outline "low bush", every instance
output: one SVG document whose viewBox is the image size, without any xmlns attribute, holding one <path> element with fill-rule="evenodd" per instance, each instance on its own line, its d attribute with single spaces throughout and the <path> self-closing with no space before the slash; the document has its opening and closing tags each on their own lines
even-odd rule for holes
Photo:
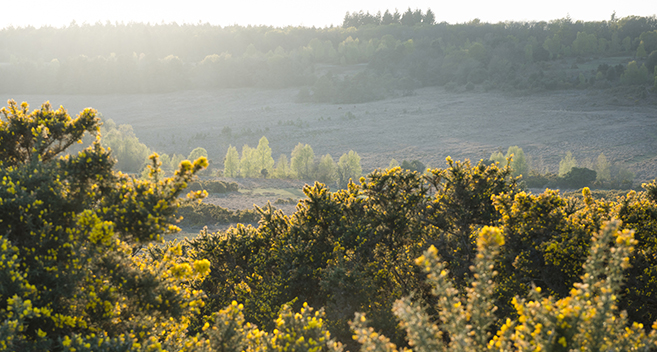
<svg viewBox="0 0 657 352">
<path fill-rule="evenodd" d="M 558 176 L 552 173 L 540 174 L 534 170 L 530 171 L 528 176 L 523 175 L 522 179 L 527 188 L 545 188 L 550 184 L 557 185 Z"/>
<path fill-rule="evenodd" d="M 416 351 L 483 351 L 487 350 L 510 351 L 560 351 L 577 350 L 606 351 L 650 351 L 657 347 L 657 321 L 650 333 L 646 334 L 643 324 L 629 322 L 626 315 L 619 311 L 616 301 L 621 293 L 623 270 L 629 267 L 629 259 L 637 242 L 629 230 L 620 230 L 618 221 L 608 224 L 591 238 L 591 251 L 585 263 L 581 281 L 574 284 L 566 297 L 559 299 L 552 296 L 545 296 L 540 286 L 533 286 L 527 298 L 515 297 L 513 303 L 516 313 L 515 317 L 506 319 L 499 329 L 495 329 L 494 282 L 497 272 L 493 270 L 495 260 L 505 242 L 504 232 L 497 228 L 484 227 L 477 237 L 478 254 L 475 265 L 471 267 L 473 274 L 472 283 L 462 292 L 455 288 L 448 275 L 447 265 L 441 262 L 434 247 L 429 248 L 416 262 L 426 271 L 436 299 L 434 308 L 407 298 L 396 301 L 394 311 L 406 331 L 409 345 Z M 362 350 L 388 352 L 398 351 L 397 346 L 384 336 L 367 327 L 366 315 L 357 314 L 351 325 L 355 333 L 354 337 L 362 346 Z M 439 322 L 426 312 L 430 308 L 438 312 Z"/>
<path fill-rule="evenodd" d="M 206 180 L 204 181 L 199 181 L 193 182 L 189 184 L 187 190 L 195 192 L 195 191 L 204 190 L 211 194 L 220 194 L 232 192 L 237 192 L 239 188 L 237 183 L 232 182 L 228 182 L 216 180 Z"/>
<path fill-rule="evenodd" d="M 597 175 L 596 171 L 586 168 L 573 167 L 572 169 L 563 176 L 559 182 L 562 185 L 569 188 L 574 188 L 576 189 L 584 187 L 589 186 L 596 180 Z"/>
<path fill-rule="evenodd" d="M 198 227 L 222 224 L 239 223 L 256 223 L 260 218 L 259 214 L 254 210 L 231 210 L 213 204 L 205 203 L 182 204 L 178 209 L 178 213 L 183 219 L 178 225 L 188 227 Z"/>
<path fill-rule="evenodd" d="M 273 203 L 276 204 L 295 204 L 299 202 L 299 200 L 294 198 L 288 198 L 282 199 L 284 198 L 279 198 Z"/>
</svg>

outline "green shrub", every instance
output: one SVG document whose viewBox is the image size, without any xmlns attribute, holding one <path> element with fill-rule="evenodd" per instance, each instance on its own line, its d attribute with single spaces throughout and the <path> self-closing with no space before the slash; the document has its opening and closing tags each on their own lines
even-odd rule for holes
<svg viewBox="0 0 657 352">
<path fill-rule="evenodd" d="M 194 203 L 190 204 L 185 204 L 179 207 L 178 213 L 183 219 L 179 224 L 186 227 L 199 227 L 213 225 L 235 223 L 255 223 L 260 219 L 259 214 L 254 210 L 241 210 L 233 211 L 213 204 L 203 203 Z"/>
<path fill-rule="evenodd" d="M 407 170 L 415 172 L 419 172 L 417 173 L 422 174 L 426 171 L 426 167 L 425 164 L 424 164 L 418 160 L 406 161 L 408 160 L 403 160 L 401 166 L 401 168 Z"/>
<path fill-rule="evenodd" d="M 585 168 L 573 167 L 570 171 L 565 174 L 559 181 L 560 184 L 566 187 L 578 189 L 583 187 L 590 186 L 596 179 L 597 175 L 596 171 Z"/>
<path fill-rule="evenodd" d="M 621 76 L 621 83 L 625 85 L 639 85 L 652 83 L 653 77 L 652 73 L 648 71 L 648 70 L 644 63 L 640 68 L 635 61 L 631 61 L 633 62 L 628 63 L 627 67 L 625 71 Z"/>
<path fill-rule="evenodd" d="M 239 188 L 237 183 L 231 182 L 227 182 L 216 180 L 206 180 L 204 181 L 197 181 L 193 182 L 188 185 L 188 189 L 191 191 L 195 191 L 204 190 L 209 193 L 220 194 L 232 192 L 237 192 Z"/>
<path fill-rule="evenodd" d="M 530 188 L 544 188 L 551 184 L 556 185 L 557 184 L 558 176 L 552 173 L 541 174 L 533 170 L 532 169 L 527 176 L 523 175 L 522 179 L 525 185 Z"/>
<path fill-rule="evenodd" d="M 98 141 L 78 153 L 60 157 L 60 153 L 87 133 L 97 134 L 100 122 L 94 109 L 87 108 L 73 120 L 62 107 L 54 112 L 48 103 L 30 113 L 27 105 L 9 101 L 9 107 L 0 110 L 4 118 L 0 125 L 0 251 L 0 349 L 14 351 L 111 350 L 180 349 L 187 343 L 193 343 L 186 333 L 187 326 L 202 303 L 203 292 L 189 290 L 189 282 L 200 281 L 208 273 L 205 261 L 188 261 L 182 257 L 181 246 L 174 244 L 164 247 L 149 247 L 144 255 L 134 255 L 147 244 L 178 230 L 173 224 L 182 191 L 197 172 L 207 165 L 207 160 L 202 158 L 193 163 L 183 162 L 173 178 L 161 178 L 157 157 L 153 155 L 149 180 L 141 180 L 113 171 L 114 160 Z M 198 192 L 191 197 L 203 196 Z"/>
<path fill-rule="evenodd" d="M 621 293 L 623 270 L 629 267 L 629 258 L 637 242 L 630 230 L 619 231 L 619 222 L 611 222 L 592 238 L 592 247 L 585 264 L 581 282 L 574 284 L 566 297 L 559 299 L 549 296 L 543 296 L 541 287 L 533 286 L 527 299 L 518 297 L 512 300 L 518 318 L 508 318 L 496 333 L 491 334 L 494 321 L 494 278 L 498 275 L 493 269 L 495 258 L 505 244 L 505 237 L 500 229 L 486 227 L 481 230 L 477 239 L 478 253 L 475 265 L 471 268 L 474 280 L 463 292 L 459 292 L 448 278 L 447 265 L 439 260 L 434 246 L 416 261 L 427 272 L 436 300 L 435 310 L 440 317 L 440 325 L 426 312 L 427 308 L 407 298 L 397 301 L 395 305 L 395 313 L 407 333 L 409 345 L 418 351 L 441 351 L 528 350 L 539 351 L 584 350 L 638 350 L 649 351 L 657 347 L 657 330 L 646 334 L 642 323 L 629 324 L 626 316 L 618 311 L 616 300 Z M 367 327 L 367 320 L 363 314 L 357 314 L 352 324 L 355 333 L 354 337 L 367 351 L 397 351 L 397 347 L 385 337 Z"/>
</svg>

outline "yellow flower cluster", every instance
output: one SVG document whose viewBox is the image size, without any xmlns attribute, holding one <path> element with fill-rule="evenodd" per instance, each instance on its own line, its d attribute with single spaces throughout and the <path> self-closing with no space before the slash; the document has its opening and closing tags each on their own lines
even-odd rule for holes
<svg viewBox="0 0 657 352">
<path fill-rule="evenodd" d="M 541 287 L 532 288 L 527 299 L 514 298 L 512 302 L 517 314 L 517 319 L 507 319 L 492 337 L 487 331 L 495 317 L 486 315 L 493 297 L 493 289 L 483 290 L 481 286 L 492 286 L 492 263 L 497 252 L 495 247 L 505 243 L 501 231 L 495 228 L 484 228 L 479 235 L 477 263 L 473 268 L 475 281 L 466 290 L 467 300 L 463 300 L 447 279 L 445 264 L 438 260 L 435 249 L 429 249 L 415 262 L 429 273 L 428 279 L 433 286 L 439 303 L 437 309 L 442 322 L 440 327 L 433 322 L 422 306 L 407 298 L 396 302 L 395 311 L 407 333 L 408 343 L 418 351 L 478 351 L 485 350 L 518 351 L 615 350 L 625 351 L 636 350 L 651 350 L 657 347 L 657 321 L 650 333 L 646 334 L 641 323 L 628 324 L 626 316 L 617 312 L 616 301 L 622 279 L 622 266 L 636 244 L 632 231 L 619 230 L 620 223 L 616 221 L 607 224 L 592 240 L 591 253 L 584 267 L 585 271 L 581 282 L 574 285 L 568 297 L 556 300 L 551 297 L 541 297 Z M 366 327 L 365 315 L 357 315 L 351 326 L 355 332 L 354 338 L 368 351 L 397 351 L 396 346 L 383 336 Z M 443 338 L 443 331 L 449 334 L 448 344 Z M 609 249 L 610 242 L 616 244 Z"/>
</svg>

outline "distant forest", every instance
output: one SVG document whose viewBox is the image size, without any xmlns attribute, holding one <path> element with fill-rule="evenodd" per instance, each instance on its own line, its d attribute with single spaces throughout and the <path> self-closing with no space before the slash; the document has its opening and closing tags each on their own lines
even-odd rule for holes
<svg viewBox="0 0 657 352">
<path fill-rule="evenodd" d="M 346 13 L 342 27 L 311 28 L 301 27 L 230 26 L 124 23 L 72 24 L 63 28 L 8 27 L 0 30 L 0 79 L 3 83 L 0 93 L 143 93 L 242 87 L 263 87 L 267 88 L 300 87 L 299 97 L 301 101 L 348 103 L 376 100 L 393 93 L 412 94 L 414 89 L 427 86 L 444 86 L 449 89 L 522 90 L 544 90 L 625 85 L 654 86 L 657 60 L 657 21 L 655 17 L 632 16 L 618 19 L 613 14 L 609 21 L 583 22 L 566 18 L 543 22 L 483 23 L 476 19 L 462 24 L 437 23 L 434 12 L 409 9 L 403 13 L 372 14 L 360 12 Z M 618 64 L 601 63 L 592 68 L 577 69 L 605 58 L 622 58 Z"/>
</svg>

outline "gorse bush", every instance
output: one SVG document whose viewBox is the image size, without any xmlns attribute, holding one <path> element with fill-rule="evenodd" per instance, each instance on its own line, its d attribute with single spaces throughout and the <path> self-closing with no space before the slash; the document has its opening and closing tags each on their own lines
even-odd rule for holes
<svg viewBox="0 0 657 352">
<path fill-rule="evenodd" d="M 341 351 L 343 341 L 348 349 L 389 350 L 409 346 L 417 350 L 647 350 L 655 347 L 655 331 L 647 332 L 657 318 L 657 305 L 649 297 L 657 296 L 657 240 L 657 185 L 654 181 L 615 199 L 595 199 L 586 187 L 581 198 L 566 198 L 551 190 L 536 196 L 521 191 L 509 165 L 482 162 L 472 165 L 447 158 L 447 167 L 420 174 L 399 168 L 374 172 L 334 193 L 321 183 L 303 188 L 306 198 L 298 202 L 296 213 L 288 216 L 270 206 L 240 213 L 202 203 L 180 209 L 189 222 L 260 220 L 256 226 L 239 225 L 215 234 L 205 230 L 192 240 L 161 243 L 162 235 L 174 233 L 182 192 L 208 160 L 182 161 L 172 178 L 163 177 L 157 154 L 151 156 L 145 180 L 113 171 L 113 155 L 98 142 L 74 154 L 60 155 L 86 133 L 97 134 L 100 124 L 94 109 L 86 109 L 74 120 L 63 109 L 53 110 L 48 103 L 30 113 L 28 105 L 9 102 L 0 124 L 0 351 Z M 347 156 L 337 167 L 348 167 L 358 155 Z M 200 190 L 187 194 L 192 200 L 202 198 L 207 192 Z"/>
<path fill-rule="evenodd" d="M 549 351 L 585 350 L 598 351 L 650 351 L 657 347 L 657 331 L 653 330 L 647 335 L 643 325 L 638 323 L 628 324 L 627 317 L 623 312 L 618 312 L 616 301 L 621 292 L 622 270 L 629 267 L 629 258 L 637 242 L 629 230 L 620 231 L 618 221 L 608 224 L 592 238 L 593 245 L 585 265 L 581 282 L 574 284 L 567 297 L 560 299 L 541 296 L 541 287 L 534 287 L 527 299 L 517 297 L 512 301 L 518 318 L 508 318 L 496 332 L 492 329 L 495 321 L 493 310 L 494 278 L 498 273 L 493 270 L 496 257 L 505 243 L 504 234 L 499 228 L 484 227 L 479 233 L 477 241 L 477 258 L 472 268 L 473 280 L 463 293 L 458 291 L 448 277 L 446 266 L 438 257 L 436 247 L 431 247 L 415 262 L 425 269 L 437 300 L 435 310 L 439 312 L 440 324 L 426 313 L 427 307 L 408 298 L 397 301 L 395 305 L 395 313 L 406 331 L 409 344 L 414 351 L 480 351 L 489 350 L 512 351 L 518 350 Z M 352 324 L 355 333 L 353 337 L 368 351 L 397 351 L 397 347 L 384 336 L 367 327 L 367 318 L 358 313 Z"/>
<path fill-rule="evenodd" d="M 359 184 L 350 183 L 346 189 L 331 193 L 324 185 L 317 184 L 303 188 L 307 198 L 300 201 L 295 214 L 287 216 L 271 208 L 260 209 L 262 216 L 258 227 L 240 226 L 221 233 L 204 233 L 188 242 L 192 260 L 209 259 L 213 275 L 194 288 L 205 291 L 209 298 L 202 314 L 210 314 L 235 300 L 244 304 L 245 319 L 263 328 L 273 329 L 272 322 L 280 308 L 289 302 L 298 310 L 301 302 L 326 309 L 328 330 L 341 341 L 349 343 L 351 334 L 348 323 L 355 312 L 360 311 L 375 319 L 373 324 L 400 343 L 404 340 L 402 331 L 398 328 L 391 310 L 396 299 L 415 291 L 420 297 L 429 296 L 429 288 L 424 282 L 424 276 L 412 263 L 429 244 L 434 244 L 452 260 L 451 267 L 457 277 L 471 265 L 476 253 L 472 243 L 472 227 L 494 224 L 497 215 L 491 196 L 515 191 L 515 179 L 511 178 L 509 168 L 455 162 L 450 160 L 448 169 L 435 169 L 427 176 L 398 168 L 373 172 Z"/>
<path fill-rule="evenodd" d="M 184 186 L 207 162 L 201 158 L 194 163 L 183 162 L 173 178 L 160 179 L 155 155 L 150 180 L 144 181 L 113 172 L 113 156 L 97 142 L 75 155 L 58 156 L 71 144 L 81 139 L 85 132 L 97 133 L 100 122 L 93 109 L 86 109 L 74 120 L 63 109 L 53 111 L 47 102 L 38 110 L 28 112 L 28 105 L 9 101 L 9 106 L 1 110 L 4 119 L 0 124 L 0 181 L 0 242 L 2 277 L 0 288 L 0 349 L 16 351 L 73 350 L 185 349 L 195 343 L 185 335 L 190 317 L 203 304 L 201 292 L 190 290 L 188 283 L 203 279 L 209 268 L 204 261 L 190 262 L 181 259 L 181 246 L 170 246 L 157 257 L 133 254 L 142 246 L 176 230 L 174 213 Z"/>
<path fill-rule="evenodd" d="M 566 299 L 575 283 L 579 282 L 594 234 L 602 231 L 605 221 L 616 218 L 623 221 L 623 229 L 637 228 L 635 250 L 628 258 L 631 267 L 624 272 L 624 279 L 628 284 L 617 296 L 617 305 L 627 312 L 628 320 L 649 326 L 657 317 L 657 307 L 645 298 L 657 293 L 652 253 L 656 250 L 650 234 L 657 230 L 657 207 L 651 195 L 655 188 L 653 184 L 645 184 L 646 192 L 633 192 L 619 199 L 594 199 L 587 188 L 580 199 L 565 198 L 552 190 L 538 196 L 521 192 L 509 167 L 502 168 L 481 162 L 475 166 L 448 159 L 448 167 L 422 175 L 396 168 L 382 172 L 377 171 L 347 189 L 332 193 L 320 184 L 304 189 L 307 198 L 299 203 L 296 213 L 288 217 L 269 208 L 261 209 L 262 219 L 258 227 L 239 227 L 217 234 L 205 234 L 189 242 L 193 260 L 209 259 L 215 276 L 196 287 L 213 297 L 204 308 L 207 315 L 234 300 L 243 302 L 245 319 L 269 330 L 279 308 L 290 302 L 298 309 L 301 301 L 326 309 L 328 330 L 351 350 L 358 347 L 348 340 L 351 336 L 349 322 L 356 312 L 364 312 L 374 328 L 390 338 L 390 342 L 402 347 L 408 343 L 408 338 L 395 322 L 392 313 L 396 300 L 412 294 L 410 300 L 419 304 L 430 304 L 426 309 L 432 320 L 439 318 L 440 311 L 422 272 L 413 265 L 414 259 L 431 245 L 445 262 L 446 274 L 456 290 L 466 292 L 472 279 L 470 267 L 477 264 L 479 228 L 497 225 L 505 240 L 494 257 L 494 269 L 500 274 L 491 277 L 494 287 L 489 304 L 497 308 L 491 317 L 495 326 L 500 326 L 517 314 L 513 298 L 532 295 L 532 282 L 556 300 Z"/>
</svg>

